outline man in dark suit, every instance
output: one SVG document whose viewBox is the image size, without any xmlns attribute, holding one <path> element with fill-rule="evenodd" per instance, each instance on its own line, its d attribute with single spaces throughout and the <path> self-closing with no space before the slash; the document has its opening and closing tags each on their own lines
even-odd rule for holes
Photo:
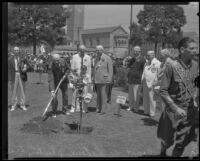
<svg viewBox="0 0 200 161">
<path fill-rule="evenodd" d="M 52 54 L 52 59 L 49 64 L 48 74 L 49 90 L 53 96 L 56 93 L 54 92 L 59 83 L 61 79 L 70 68 L 70 63 L 68 59 L 61 58 L 59 54 Z M 62 110 L 64 113 L 69 114 L 68 109 L 68 93 L 67 88 L 68 90 L 68 85 L 69 81 L 67 77 L 66 77 L 64 81 L 61 83 L 60 87 L 59 87 L 62 93 L 62 99 L 63 103 Z M 58 104 L 57 96 L 55 96 L 52 102 L 53 117 L 56 117 L 57 108 Z"/>
<path fill-rule="evenodd" d="M 94 77 L 94 82 L 96 87 L 97 93 L 97 112 L 103 114 L 106 112 L 107 108 L 107 95 L 106 88 L 107 84 L 111 83 L 113 74 L 113 66 L 112 61 L 110 57 L 103 53 L 104 51 L 104 50 L 103 46 L 100 45 L 96 47 L 97 55 L 96 62 L 95 60 Z"/>
<path fill-rule="evenodd" d="M 11 82 L 12 97 L 11 100 L 12 105 L 10 110 L 13 111 L 16 109 L 17 105 L 19 105 L 23 110 L 27 110 L 25 106 L 25 83 L 27 80 L 27 64 L 26 60 L 22 58 L 21 54 L 18 47 L 15 47 L 14 50 L 14 55 L 8 58 L 8 81 Z M 20 102 L 18 98 L 18 96 L 20 98 Z"/>
</svg>

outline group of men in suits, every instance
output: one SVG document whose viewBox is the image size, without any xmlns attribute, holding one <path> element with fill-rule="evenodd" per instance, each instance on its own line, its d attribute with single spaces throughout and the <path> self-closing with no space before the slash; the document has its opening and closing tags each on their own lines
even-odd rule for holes
<svg viewBox="0 0 200 161">
<path fill-rule="evenodd" d="M 83 67 L 85 68 L 84 80 L 85 84 L 84 91 L 85 94 L 90 93 L 92 90 L 92 85 L 95 86 L 96 91 L 97 95 L 97 112 L 101 114 L 105 114 L 106 113 L 108 97 L 107 99 L 107 89 L 106 87 L 112 82 L 113 72 L 113 66 L 111 58 L 108 55 L 104 54 L 104 50 L 103 46 L 100 45 L 96 47 L 96 52 L 97 56 L 94 62 L 94 68 L 92 69 L 91 57 L 87 54 L 86 53 L 86 48 L 83 44 L 79 46 L 79 51 L 77 54 L 73 55 L 71 62 L 67 62 L 62 73 L 60 69 L 56 69 L 56 65 L 54 68 L 53 63 L 50 69 L 49 83 L 54 85 L 51 89 L 51 93 L 55 94 L 54 93 L 54 91 L 58 82 L 64 74 L 68 70 L 72 71 L 77 77 L 81 76 Z M 63 111 L 68 115 L 76 111 L 80 111 L 80 103 L 78 99 L 76 99 L 77 90 L 67 77 L 66 76 L 66 80 L 62 82 L 60 87 L 62 88 L 61 90 L 63 94 Z M 83 112 L 88 112 L 87 103 L 83 102 L 83 107 L 82 105 Z M 63 60 L 57 57 L 60 57 L 58 56 L 53 56 L 53 62 L 57 60 L 54 59 Z M 56 117 L 56 112 L 54 109 L 54 113 L 55 112 L 53 116 Z M 53 105 L 57 107 L 57 102 L 56 105 Z M 54 104 L 54 100 L 53 103 L 51 104 Z"/>
<path fill-rule="evenodd" d="M 58 106 L 57 93 L 56 95 L 55 90 L 63 76 L 68 72 L 68 75 L 72 71 L 79 77 L 81 73 L 81 66 L 83 65 L 86 69 L 84 81 L 85 81 L 84 93 L 92 93 L 93 88 L 97 94 L 97 112 L 101 114 L 106 114 L 107 104 L 111 100 L 107 97 L 111 95 L 111 91 L 109 86 L 112 82 L 113 76 L 113 66 L 112 61 L 110 57 L 104 53 L 104 49 L 102 45 L 98 45 L 96 48 L 96 58 L 91 59 L 91 58 L 86 52 L 86 47 L 80 44 L 78 53 L 73 56 L 71 60 L 63 58 L 58 54 L 51 53 L 51 59 L 48 66 L 48 74 L 49 90 L 54 98 L 51 103 L 52 107 L 53 117 L 56 117 Z M 15 110 L 18 105 L 24 110 L 27 110 L 25 104 L 25 83 L 27 80 L 27 64 L 26 60 L 21 58 L 20 53 L 19 47 L 15 47 L 13 56 L 9 57 L 8 61 L 9 77 L 9 81 L 11 81 L 12 99 L 11 111 Z M 68 77 L 66 77 L 59 87 L 62 93 L 62 110 L 65 114 L 69 114 L 80 110 L 79 100 L 75 99 L 77 90 L 70 81 Z M 87 103 L 84 103 L 83 108 L 83 112 L 88 112 Z M 19 90 L 22 93 L 17 94 Z M 16 97 L 19 96 L 19 99 Z"/>
</svg>

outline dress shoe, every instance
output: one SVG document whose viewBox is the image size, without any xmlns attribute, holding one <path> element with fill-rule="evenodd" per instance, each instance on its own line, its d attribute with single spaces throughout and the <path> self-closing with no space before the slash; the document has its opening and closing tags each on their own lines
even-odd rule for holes
<svg viewBox="0 0 200 161">
<path fill-rule="evenodd" d="M 24 111 L 28 110 L 27 109 L 25 105 L 20 105 L 21 109 Z"/>
<path fill-rule="evenodd" d="M 10 111 L 14 111 L 16 108 L 17 107 L 13 105 L 13 107 L 12 105 Z"/>
<path fill-rule="evenodd" d="M 53 114 L 52 117 L 55 118 L 57 117 L 56 114 Z"/>
<path fill-rule="evenodd" d="M 75 110 L 72 106 L 70 112 L 70 113 L 74 113 L 75 111 Z"/>
</svg>

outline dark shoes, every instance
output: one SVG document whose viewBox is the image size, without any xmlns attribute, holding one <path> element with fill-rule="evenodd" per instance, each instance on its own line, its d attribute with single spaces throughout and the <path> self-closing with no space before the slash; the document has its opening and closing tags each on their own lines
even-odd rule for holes
<svg viewBox="0 0 200 161">
<path fill-rule="evenodd" d="M 111 104 L 111 100 L 108 100 L 107 103 L 110 104 Z"/>
</svg>

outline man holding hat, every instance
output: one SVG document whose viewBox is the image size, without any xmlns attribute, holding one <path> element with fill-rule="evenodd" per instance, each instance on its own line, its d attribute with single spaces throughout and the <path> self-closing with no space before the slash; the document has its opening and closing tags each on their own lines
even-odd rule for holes
<svg viewBox="0 0 200 161">
<path fill-rule="evenodd" d="M 59 54 L 53 53 L 52 56 L 52 58 L 49 64 L 48 74 L 49 90 L 53 96 L 56 93 L 54 92 L 60 81 L 65 74 L 70 68 L 70 62 L 65 60 L 64 58 L 61 58 Z M 67 114 L 69 114 L 67 110 L 68 106 L 68 95 L 67 91 L 68 87 L 68 82 L 69 82 L 67 77 L 66 77 L 59 87 L 62 93 L 62 101 L 63 106 L 62 107 L 62 111 Z M 53 100 L 52 103 L 53 117 L 56 117 L 58 103 L 57 96 L 55 96 Z"/>
<path fill-rule="evenodd" d="M 107 84 L 110 84 L 112 80 L 113 74 L 113 65 L 112 61 L 110 57 L 103 53 L 104 51 L 104 49 L 102 45 L 98 45 L 96 48 L 97 56 L 95 64 L 94 73 L 94 82 L 96 87 L 97 93 L 97 112 L 103 114 L 106 112 L 107 108 L 107 95 L 106 88 Z"/>
<path fill-rule="evenodd" d="M 11 83 L 12 96 L 11 100 L 12 104 L 10 111 L 14 111 L 18 104 L 22 109 L 23 110 L 27 110 L 27 108 L 25 106 L 25 83 L 27 80 L 27 62 L 21 57 L 19 47 L 14 47 L 14 55 L 10 57 L 9 56 L 8 63 L 8 78 Z"/>
</svg>

